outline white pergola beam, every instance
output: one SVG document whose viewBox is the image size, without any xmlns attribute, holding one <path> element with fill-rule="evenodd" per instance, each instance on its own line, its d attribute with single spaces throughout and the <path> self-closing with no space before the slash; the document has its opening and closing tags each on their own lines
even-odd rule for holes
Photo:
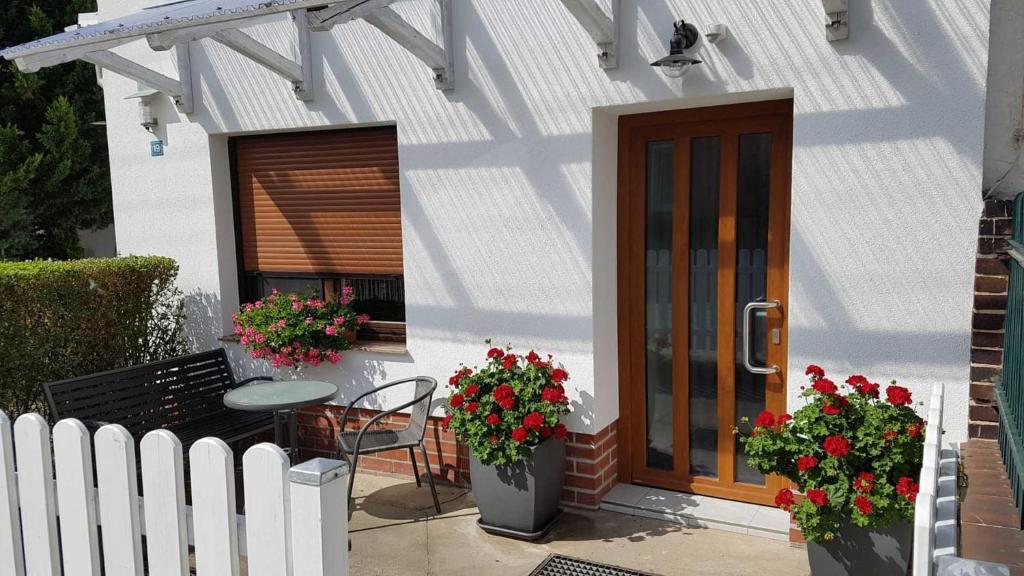
<svg viewBox="0 0 1024 576">
<path fill-rule="evenodd" d="M 81 59 L 83 55 L 100 50 L 108 50 L 132 41 L 132 39 L 115 39 L 103 43 L 33 54 L 15 58 L 15 64 L 21 72 L 34 73 L 41 69 Z"/>
<path fill-rule="evenodd" d="M 175 98 L 175 102 L 176 106 L 181 113 L 190 114 L 194 112 L 195 108 L 196 95 L 193 91 L 193 87 L 190 54 L 190 44 L 186 41 L 175 46 L 175 52 L 179 81 L 182 93 L 179 97 Z"/>
<path fill-rule="evenodd" d="M 372 11 L 388 6 L 397 0 L 357 0 L 331 5 L 320 10 L 308 11 L 308 19 L 311 31 L 326 31 L 339 24 L 364 17 Z"/>
<path fill-rule="evenodd" d="M 620 7 L 620 0 L 610 0 L 612 13 L 610 17 L 602 9 L 595 0 L 561 0 L 566 7 L 583 28 L 587 31 L 600 50 L 598 54 L 599 63 L 602 68 L 609 69 L 617 67 L 619 35 Z"/>
<path fill-rule="evenodd" d="M 297 39 L 302 77 L 301 85 L 294 85 L 296 97 L 303 101 L 311 101 L 314 95 L 313 64 L 310 28 L 306 10 L 299 10 L 292 13 L 293 22 L 296 27 Z"/>
<path fill-rule="evenodd" d="M 177 100 L 183 95 L 182 83 L 112 52 L 103 50 L 86 53 L 80 59 L 101 67 L 155 89 Z"/>
<path fill-rule="evenodd" d="M 451 46 L 451 0 L 438 0 L 441 7 L 443 34 L 447 46 L 443 47 L 439 46 L 420 32 L 389 7 L 381 8 L 363 16 L 364 20 L 375 27 L 398 43 L 433 70 L 436 88 L 443 90 L 451 90 L 454 86 Z"/>
<path fill-rule="evenodd" d="M 293 91 L 300 100 L 309 100 L 313 96 L 306 88 L 306 76 L 303 70 L 303 66 L 293 61 L 254 39 L 247 34 L 236 29 L 228 29 L 215 33 L 211 38 L 217 42 L 235 51 L 274 72 L 292 83 Z"/>
</svg>

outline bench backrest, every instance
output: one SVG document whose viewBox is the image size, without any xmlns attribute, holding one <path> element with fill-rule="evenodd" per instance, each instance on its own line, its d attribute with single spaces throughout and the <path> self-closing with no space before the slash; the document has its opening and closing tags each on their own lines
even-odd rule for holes
<svg viewBox="0 0 1024 576">
<path fill-rule="evenodd" d="M 44 386 L 53 420 L 73 418 L 89 422 L 111 422 L 121 424 L 134 436 L 139 437 L 149 431 L 183 424 L 226 411 L 222 398 L 235 384 L 233 373 L 223 348 L 210 351 L 51 383 Z"/>
</svg>

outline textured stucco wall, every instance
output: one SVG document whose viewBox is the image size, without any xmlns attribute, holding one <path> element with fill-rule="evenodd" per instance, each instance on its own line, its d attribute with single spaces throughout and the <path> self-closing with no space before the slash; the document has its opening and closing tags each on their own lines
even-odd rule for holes
<svg viewBox="0 0 1024 576">
<path fill-rule="evenodd" d="M 1019 0 L 991 0 L 990 55 L 987 82 L 987 100 L 985 124 L 984 173 L 983 183 L 985 191 L 995 197 L 1009 199 L 1024 191 L 1024 56 L 1024 3 Z"/>
<path fill-rule="evenodd" d="M 203 99 L 192 118 L 179 117 L 167 102 L 159 109 L 167 155 L 148 157 L 149 135 L 135 124 L 135 102 L 123 100 L 135 84 L 109 73 L 105 80 L 119 250 L 125 253 L 161 253 L 178 258 L 194 312 L 197 344 L 211 344 L 237 301 L 226 136 L 237 133 L 394 122 L 399 130 L 409 338 L 405 357 L 353 352 L 340 368 L 309 372 L 342 384 L 345 398 L 378 382 L 419 372 L 444 377 L 460 363 L 478 360 L 486 337 L 556 353 L 573 374 L 574 430 L 593 433 L 617 417 L 614 260 L 615 116 L 643 107 L 664 109 L 791 94 L 795 100 L 790 323 L 791 396 L 795 407 L 802 366 L 814 361 L 837 373 L 862 372 L 878 380 L 900 378 L 923 398 L 928 385 L 941 380 L 949 387 L 946 429 L 956 438 L 965 438 L 972 269 L 980 202 L 989 4 L 983 0 L 914 2 L 853 1 L 849 41 L 827 43 L 820 1 L 623 0 L 620 67 L 607 73 L 597 66 L 590 38 L 558 1 L 456 0 L 454 16 L 456 90 L 437 92 L 424 65 L 372 27 L 358 20 L 313 37 L 317 99 L 298 103 L 284 80 L 206 39 L 193 45 L 193 75 Z M 664 54 L 673 19 L 681 16 L 704 27 L 726 22 L 734 35 L 720 45 L 703 47 L 705 64 L 680 83 L 664 77 L 647 63 Z M 286 20 L 251 28 L 253 36 L 288 55 L 296 51 Z M 422 29 L 437 36 L 437 14 L 428 0 L 408 0 L 395 7 Z M 141 43 L 123 49 L 174 75 L 170 54 L 151 53 Z M 138 5 L 134 2 L 100 1 L 102 18 Z"/>
</svg>

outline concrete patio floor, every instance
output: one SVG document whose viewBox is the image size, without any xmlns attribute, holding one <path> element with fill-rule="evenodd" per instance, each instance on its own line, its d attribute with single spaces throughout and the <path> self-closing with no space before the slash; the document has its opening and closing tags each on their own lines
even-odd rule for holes
<svg viewBox="0 0 1024 576">
<path fill-rule="evenodd" d="M 356 509 L 349 528 L 353 547 L 350 557 L 351 575 L 527 576 L 548 554 L 557 553 L 669 576 L 710 575 L 714 576 L 780 574 L 797 576 L 809 574 L 805 550 L 777 541 L 716 530 L 690 528 L 671 523 L 610 512 L 567 509 L 556 528 L 542 542 L 528 543 L 487 535 L 476 526 L 478 511 L 468 490 L 439 485 L 443 514 L 435 518 L 428 486 L 418 489 L 412 480 L 361 472 L 355 476 Z"/>
</svg>

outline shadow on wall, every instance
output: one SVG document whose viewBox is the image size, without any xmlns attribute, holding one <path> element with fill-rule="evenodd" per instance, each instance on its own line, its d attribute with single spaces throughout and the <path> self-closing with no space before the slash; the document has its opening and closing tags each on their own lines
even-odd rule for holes
<svg viewBox="0 0 1024 576">
<path fill-rule="evenodd" d="M 791 7 L 776 3 L 646 0 L 624 3 L 622 39 L 620 70 L 605 72 L 596 67 L 590 43 L 553 61 L 551 42 L 514 42 L 499 36 L 502 21 L 528 22 L 556 37 L 577 37 L 578 26 L 557 2 L 527 12 L 511 3 L 461 3 L 454 35 L 458 88 L 440 102 L 431 84 L 411 88 L 400 66 L 363 81 L 368 63 L 378 62 L 381 38 L 357 22 L 313 41 L 324 80 L 313 103 L 268 108 L 246 78 L 230 73 L 236 59 L 223 50 L 199 49 L 217 71 L 218 79 L 202 79 L 211 113 L 203 119 L 209 132 L 256 129 L 269 113 L 277 127 L 346 124 L 408 117 L 408 99 L 420 101 L 430 122 L 399 121 L 406 242 L 425 258 L 405 263 L 419 281 L 408 285 L 407 319 L 419 338 L 472 343 L 498 333 L 502 339 L 547 339 L 574 352 L 586 353 L 592 341 L 594 309 L 591 271 L 594 258 L 615 258 L 614 254 L 592 254 L 590 112 L 596 106 L 786 86 L 797 86 L 794 214 L 872 214 L 872 238 L 864 238 L 862 224 L 853 218 L 828 222 L 794 218 L 792 244 L 795 348 L 810 351 L 821 364 L 861 363 L 858 369 L 901 362 L 966 369 L 969 338 L 969 271 L 972 237 L 981 203 L 967 193 L 952 198 L 951 187 L 970 190 L 980 169 L 980 140 L 961 119 L 978 116 L 983 96 L 984 58 L 970 38 L 986 34 L 975 16 L 980 0 L 962 3 L 882 3 L 853 0 L 851 40 L 834 44 L 823 43 L 824 29 L 803 24 L 824 20 L 818 3 L 810 2 Z M 701 23 L 728 22 L 738 33 L 718 47 L 705 47 L 709 62 L 679 87 L 646 65 L 650 54 L 663 50 L 672 22 L 681 16 Z M 537 256 L 554 256 L 556 273 L 538 274 L 532 283 L 504 282 L 509 270 L 536 268 Z M 384 366 L 369 360 L 359 370 L 364 382 L 387 380 Z M 895 154 L 908 160 L 902 173 L 877 168 Z M 749 34 L 763 26 L 765 14 L 780 26 L 770 34 Z M 352 50 L 334 40 L 340 33 L 362 41 Z M 894 202 L 900 190 L 913 191 L 914 202 Z M 585 398 L 576 409 L 592 415 L 593 398 Z M 549 86 L 563 87 L 557 95 L 539 95 Z M 479 242 L 465 242 L 464 231 L 477 235 Z M 350 379 L 342 370 L 330 375 Z"/>
</svg>

